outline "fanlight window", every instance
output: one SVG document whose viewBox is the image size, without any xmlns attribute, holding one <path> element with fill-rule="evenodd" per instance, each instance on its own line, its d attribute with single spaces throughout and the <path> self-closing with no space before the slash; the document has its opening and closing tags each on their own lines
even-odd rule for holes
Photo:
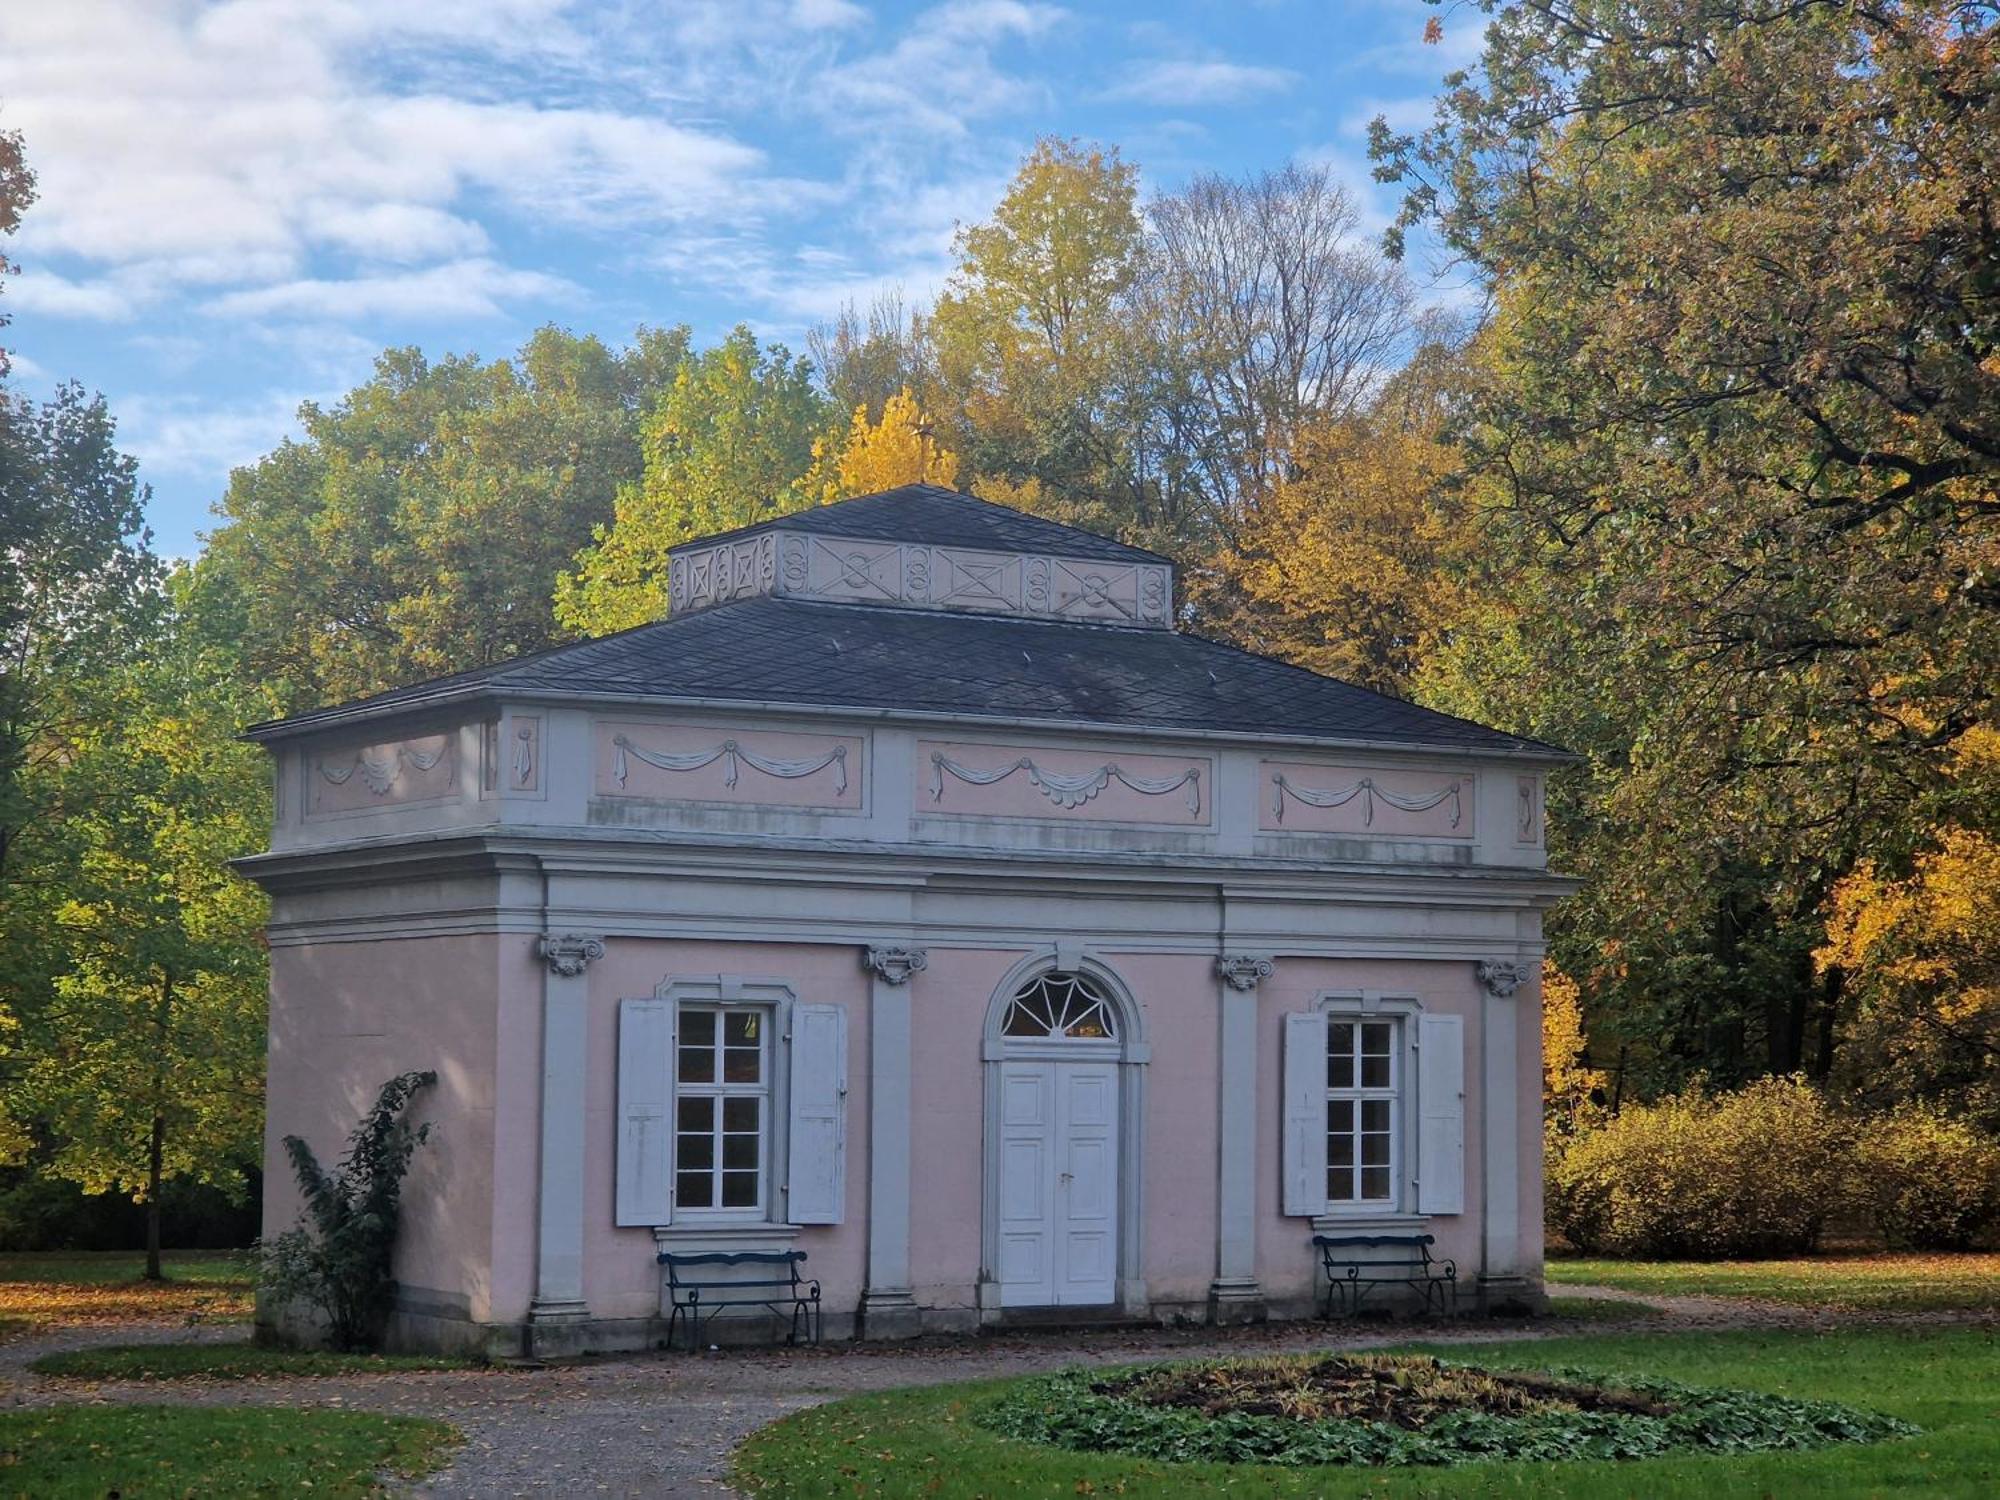
<svg viewBox="0 0 2000 1500">
<path fill-rule="evenodd" d="M 1012 1000 L 1003 1022 L 1003 1034 L 1009 1038 L 1097 1040 L 1116 1039 L 1117 1029 L 1113 1008 L 1104 993 L 1086 976 L 1052 971 L 1026 984 Z"/>
</svg>

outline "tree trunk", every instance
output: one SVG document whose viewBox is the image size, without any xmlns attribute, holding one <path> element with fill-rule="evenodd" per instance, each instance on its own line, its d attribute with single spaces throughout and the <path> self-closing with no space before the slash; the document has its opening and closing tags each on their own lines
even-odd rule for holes
<svg viewBox="0 0 2000 1500">
<path fill-rule="evenodd" d="M 161 1192 L 165 1122 L 163 1115 L 156 1111 L 152 1120 L 149 1150 L 146 1214 L 146 1260 L 145 1279 L 156 1282 L 163 1279 L 161 1256 Z"/>
</svg>

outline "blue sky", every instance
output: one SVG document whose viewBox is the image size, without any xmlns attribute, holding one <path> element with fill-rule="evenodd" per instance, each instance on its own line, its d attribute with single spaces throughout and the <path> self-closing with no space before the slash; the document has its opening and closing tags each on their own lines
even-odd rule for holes
<svg viewBox="0 0 2000 1500">
<path fill-rule="evenodd" d="M 230 471 L 292 434 L 300 401 L 335 397 L 362 379 L 384 345 L 500 356 L 545 321 L 619 340 L 640 324 L 689 323 L 705 339 L 740 321 L 797 345 L 805 328 L 885 289 L 925 299 L 945 278 L 954 223 L 983 218 L 1032 140 L 1051 132 L 1119 145 L 1151 188 L 1172 188 L 1191 174 L 1324 160 L 1351 183 L 1374 228 L 1394 205 L 1368 178 L 1363 137 L 1370 116 L 1421 123 L 1439 78 L 1477 51 L 1479 16 L 1447 8 L 1441 44 L 1424 45 L 1422 0 L 1196 0 L 1101 4 L 982 0 L 897 4 L 850 0 L 226 0 L 63 0 L 0 7 L 0 127 L 21 130 L 41 194 L 8 252 L 22 269 L 0 291 L 19 382 L 32 392 L 68 377 L 105 392 L 154 492 L 151 519 L 161 551 L 190 554 Z"/>
</svg>

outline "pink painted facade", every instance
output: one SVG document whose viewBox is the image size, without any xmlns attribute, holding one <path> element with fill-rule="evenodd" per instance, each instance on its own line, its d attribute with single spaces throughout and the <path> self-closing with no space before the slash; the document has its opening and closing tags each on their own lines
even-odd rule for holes
<svg viewBox="0 0 2000 1500">
<path fill-rule="evenodd" d="M 1280 714 L 1312 678 L 1225 681 L 1241 654 L 1157 657 L 1170 708 L 1217 688 L 1215 722 L 1172 721 L 1130 663 L 1092 682 L 1092 705 L 1126 685 L 1141 696 L 1122 722 L 1065 709 L 1015 723 L 985 704 L 987 685 L 1047 669 L 1058 694 L 1096 643 L 1115 656 L 1172 639 L 1165 562 L 1092 558 L 1113 545 L 1006 513 L 988 534 L 930 538 L 935 495 L 898 521 L 900 541 L 753 536 L 680 559 L 686 610 L 652 632 L 753 620 L 766 604 L 818 612 L 793 649 L 823 648 L 829 684 L 854 661 L 890 662 L 904 687 L 846 706 L 677 695 L 678 654 L 632 665 L 598 696 L 587 676 L 457 687 L 260 728 L 281 786 L 272 852 L 246 864 L 273 894 L 267 1235 L 298 1213 L 280 1141 L 296 1132 L 330 1161 L 383 1080 L 411 1068 L 439 1073 L 420 1109 L 436 1128 L 407 1182 L 394 1337 L 406 1346 L 546 1354 L 660 1344 L 670 1333 L 660 1254 L 803 1252 L 832 1336 L 886 1337 L 1050 1318 L 1235 1319 L 1305 1313 L 1324 1292 L 1314 1234 L 1429 1235 L 1469 1307 L 1533 1304 L 1540 1291 L 1539 972 L 1542 912 L 1567 889 L 1543 854 L 1544 776 L 1562 752 L 1462 726 L 1379 704 L 1352 737 L 1325 726 L 1351 694 L 1296 731 L 1241 726 L 1244 713 Z M 923 661 L 870 638 L 920 608 L 973 635 Z M 989 654 L 966 706 L 925 706 L 986 629 L 1032 630 Z M 755 1337 L 767 1321 L 750 1315 L 703 1334 Z M 1006 552 L 1027 525 L 1052 536 L 1044 551 Z"/>
</svg>

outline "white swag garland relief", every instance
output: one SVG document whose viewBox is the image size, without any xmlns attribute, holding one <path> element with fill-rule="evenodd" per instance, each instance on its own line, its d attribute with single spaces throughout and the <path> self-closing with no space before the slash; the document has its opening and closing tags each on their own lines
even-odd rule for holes
<svg viewBox="0 0 2000 1500">
<path fill-rule="evenodd" d="M 1397 794 L 1377 785 L 1372 779 L 1364 777 L 1348 788 L 1320 789 L 1296 786 L 1282 773 L 1273 773 L 1273 808 L 1276 821 L 1283 823 L 1287 796 L 1316 808 L 1339 807 L 1359 797 L 1363 798 L 1364 826 L 1372 827 L 1377 799 L 1396 809 L 1411 812 L 1428 811 L 1449 801 L 1451 808 L 1450 827 L 1459 828 L 1462 820 L 1461 781 L 1454 780 L 1433 794 Z"/>
<path fill-rule="evenodd" d="M 681 754 L 646 750 L 621 734 L 613 737 L 614 754 L 613 776 L 621 788 L 626 785 L 629 756 L 655 768 L 672 772 L 690 772 L 722 760 L 725 768 L 724 786 L 734 790 L 739 780 L 739 762 L 771 777 L 796 780 L 831 766 L 835 768 L 834 785 L 837 796 L 848 792 L 847 746 L 838 744 L 820 756 L 795 759 L 779 759 L 760 755 L 730 738 L 708 750 Z"/>
<path fill-rule="evenodd" d="M 405 762 L 420 772 L 431 771 L 443 760 L 450 748 L 448 741 L 431 752 L 421 752 L 404 745 L 394 746 L 386 757 L 372 757 L 365 751 L 357 751 L 351 763 L 343 767 L 335 767 L 322 758 L 318 762 L 319 774 L 333 786 L 344 786 L 359 771 L 365 787 L 375 796 L 386 796 L 400 777 Z"/>
<path fill-rule="evenodd" d="M 1018 772 L 1025 771 L 1031 784 L 1053 804 L 1072 810 L 1092 800 L 1114 780 L 1134 791 L 1150 796 L 1165 795 L 1186 786 L 1189 814 L 1199 816 L 1201 810 L 1200 767 L 1192 767 L 1178 776 L 1152 778 L 1133 775 L 1111 762 L 1088 772 L 1060 773 L 1038 767 L 1030 757 L 1022 757 L 1001 767 L 984 769 L 966 766 L 937 751 L 932 751 L 931 794 L 934 802 L 942 802 L 945 773 L 970 785 L 985 786 L 997 783 Z"/>
</svg>

